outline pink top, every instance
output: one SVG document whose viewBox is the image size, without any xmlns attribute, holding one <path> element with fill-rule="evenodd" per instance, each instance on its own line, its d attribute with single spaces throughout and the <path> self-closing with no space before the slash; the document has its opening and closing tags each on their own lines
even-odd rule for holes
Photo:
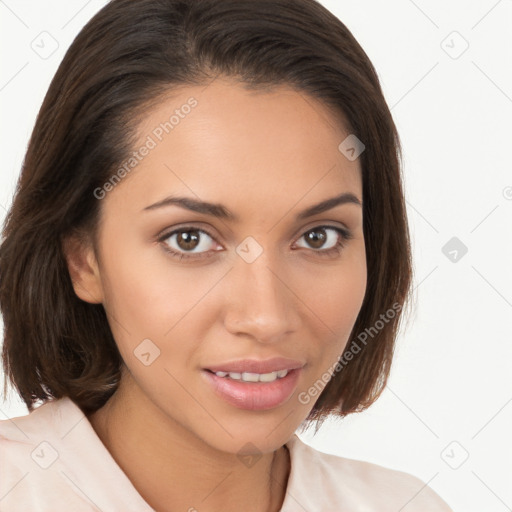
<svg viewBox="0 0 512 512">
<path fill-rule="evenodd" d="M 55 512 L 88 512 L 92 511 L 111 512 L 153 512 L 112 457 L 78 406 L 69 397 L 45 403 L 26 416 L 0 421 L 0 512 L 50 511 Z M 435 492 L 414 476 L 369 463 L 323 453 L 302 442 L 295 434 L 286 445 L 290 451 L 291 467 L 285 499 L 280 512 L 337 512 L 342 511 L 365 512 L 452 512 Z"/>
</svg>

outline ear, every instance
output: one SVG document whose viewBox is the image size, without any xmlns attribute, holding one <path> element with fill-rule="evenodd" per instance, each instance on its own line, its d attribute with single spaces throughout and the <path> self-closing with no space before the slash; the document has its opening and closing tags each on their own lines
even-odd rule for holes
<svg viewBox="0 0 512 512">
<path fill-rule="evenodd" d="M 104 302 L 103 289 L 97 259 L 92 244 L 77 234 L 73 234 L 63 240 L 62 245 L 64 255 L 70 276 L 76 295 L 85 302 L 98 304 Z"/>
</svg>

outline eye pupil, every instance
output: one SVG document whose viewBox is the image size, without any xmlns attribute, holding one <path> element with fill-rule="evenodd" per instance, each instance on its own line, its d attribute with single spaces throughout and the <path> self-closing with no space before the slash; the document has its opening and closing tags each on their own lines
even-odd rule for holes
<svg viewBox="0 0 512 512">
<path fill-rule="evenodd" d="M 182 231 L 177 234 L 177 242 L 181 249 L 185 250 L 189 250 L 194 249 L 197 245 L 199 241 L 199 236 L 197 230 L 192 230 L 188 231 Z"/>
<path fill-rule="evenodd" d="M 312 247 L 317 248 L 321 248 L 324 244 L 327 238 L 324 228 L 316 228 L 307 233 L 308 242 Z"/>
</svg>

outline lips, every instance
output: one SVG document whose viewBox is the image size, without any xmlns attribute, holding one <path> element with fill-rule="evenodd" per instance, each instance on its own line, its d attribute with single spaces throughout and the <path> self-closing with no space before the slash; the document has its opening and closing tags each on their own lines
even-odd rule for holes
<svg viewBox="0 0 512 512">
<path fill-rule="evenodd" d="M 296 389 L 302 368 L 297 368 L 289 371 L 286 376 L 275 380 L 271 382 L 246 382 L 225 377 L 220 377 L 211 371 L 203 370 L 201 374 L 206 383 L 217 397 L 221 398 L 225 402 L 239 409 L 243 409 L 253 411 L 259 411 L 273 409 L 281 406 L 290 400 Z"/>
<path fill-rule="evenodd" d="M 245 359 L 230 361 L 213 365 L 202 369 L 201 374 L 209 386 L 217 396 L 236 408 L 255 411 L 272 409 L 280 406 L 287 402 L 295 391 L 303 367 L 305 363 L 298 360 L 281 357 L 277 357 L 264 360 Z M 283 374 L 280 378 L 270 374 L 279 372 Z"/>
</svg>

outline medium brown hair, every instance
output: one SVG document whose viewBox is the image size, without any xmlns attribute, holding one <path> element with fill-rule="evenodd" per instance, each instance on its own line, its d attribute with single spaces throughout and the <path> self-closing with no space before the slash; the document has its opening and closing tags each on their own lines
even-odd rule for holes
<svg viewBox="0 0 512 512">
<path fill-rule="evenodd" d="M 233 77 L 248 87 L 261 88 L 284 84 L 321 101 L 366 147 L 360 158 L 363 188 L 363 219 L 368 273 L 366 295 L 349 339 L 375 325 L 381 315 L 394 304 L 406 305 L 412 273 L 408 227 L 401 178 L 399 138 L 372 63 L 345 25 L 315 0 L 112 0 L 87 23 L 71 45 L 53 79 L 37 117 L 14 198 L 4 226 L 0 255 L 0 306 L 4 321 L 3 363 L 6 376 L 4 393 L 9 379 L 31 411 L 37 402 L 68 396 L 87 414 L 100 408 L 117 389 L 122 361 L 102 305 L 85 303 L 75 295 L 63 251 L 63 241 L 73 233 L 81 232 L 95 236 L 101 206 L 94 194 L 133 149 L 137 125 L 147 106 L 175 87 L 206 84 L 217 76 Z M 330 412 L 341 416 L 369 407 L 381 393 L 388 377 L 402 309 L 382 327 L 342 371 L 336 371 L 316 402 L 307 420 L 322 421 Z"/>
</svg>

